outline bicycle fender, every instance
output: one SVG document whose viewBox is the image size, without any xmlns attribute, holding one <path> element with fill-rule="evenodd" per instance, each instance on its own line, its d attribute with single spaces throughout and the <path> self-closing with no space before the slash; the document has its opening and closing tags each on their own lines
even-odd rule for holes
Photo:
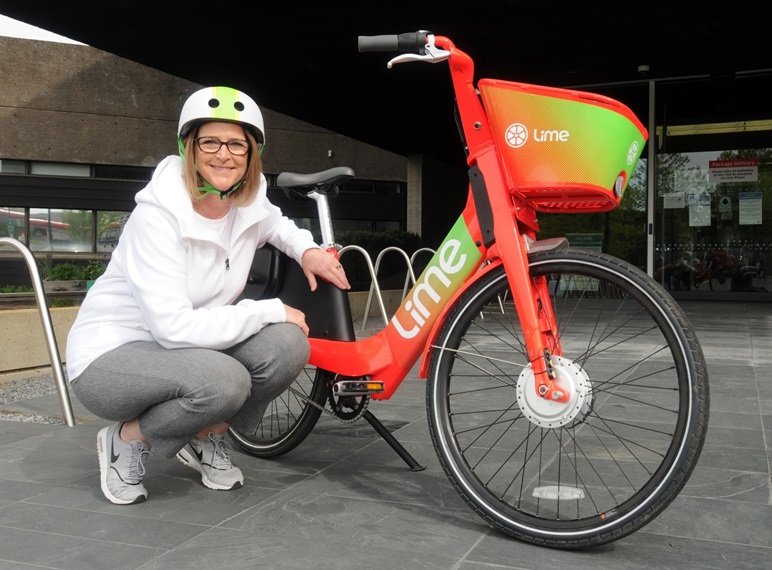
<svg viewBox="0 0 772 570">
<path fill-rule="evenodd" d="M 481 267 L 453 296 L 441 312 L 430 332 L 423 350 L 423 354 L 418 372 L 418 377 L 424 379 L 428 377 L 428 371 L 429 365 L 436 341 L 449 314 L 455 305 L 458 298 L 462 295 L 472 286 L 489 272 L 499 267 L 502 263 L 501 259 L 495 258 Z"/>
</svg>

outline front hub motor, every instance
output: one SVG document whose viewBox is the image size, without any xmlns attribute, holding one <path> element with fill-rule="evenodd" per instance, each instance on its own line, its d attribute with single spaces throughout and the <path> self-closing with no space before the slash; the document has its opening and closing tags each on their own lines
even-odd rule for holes
<svg viewBox="0 0 772 570">
<path fill-rule="evenodd" d="M 575 423 L 581 422 L 590 410 L 592 403 L 592 385 L 586 372 L 577 364 L 563 357 L 557 356 L 551 356 L 552 362 L 556 377 L 554 382 L 568 394 L 568 401 L 562 402 L 547 399 L 539 396 L 535 386 L 534 374 L 530 365 L 523 369 L 518 379 L 517 386 L 517 400 L 522 413 L 534 424 L 543 428 L 556 428 Z"/>
</svg>

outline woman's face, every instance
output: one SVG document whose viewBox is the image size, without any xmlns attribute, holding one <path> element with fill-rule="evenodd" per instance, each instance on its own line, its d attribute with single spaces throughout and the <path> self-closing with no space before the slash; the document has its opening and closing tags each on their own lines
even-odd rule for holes
<svg viewBox="0 0 772 570">
<path fill-rule="evenodd" d="M 215 188 L 221 191 L 226 191 L 244 177 L 248 165 L 249 154 L 235 155 L 229 150 L 227 144 L 223 144 L 215 153 L 209 153 L 202 151 L 200 147 L 203 139 L 215 139 L 220 142 L 227 143 L 248 145 L 243 128 L 239 124 L 224 122 L 207 122 L 200 127 L 197 134 L 198 144 L 194 144 L 196 165 L 201 176 Z"/>
</svg>

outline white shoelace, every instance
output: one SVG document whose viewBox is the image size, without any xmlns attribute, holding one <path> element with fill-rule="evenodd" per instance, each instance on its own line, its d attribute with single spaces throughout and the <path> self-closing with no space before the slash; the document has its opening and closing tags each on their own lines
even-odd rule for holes
<svg viewBox="0 0 772 570">
<path fill-rule="evenodd" d="M 228 454 L 229 445 L 222 434 L 218 434 L 210 433 L 208 437 L 214 448 L 213 464 L 217 463 L 216 467 L 219 469 L 228 469 L 232 468 L 232 463 Z"/>
<path fill-rule="evenodd" d="M 146 457 L 151 454 L 150 450 L 140 442 L 136 441 L 132 441 L 131 444 L 132 453 L 129 465 L 129 476 L 135 480 L 141 480 L 145 473 L 145 468 L 144 464 Z"/>
</svg>

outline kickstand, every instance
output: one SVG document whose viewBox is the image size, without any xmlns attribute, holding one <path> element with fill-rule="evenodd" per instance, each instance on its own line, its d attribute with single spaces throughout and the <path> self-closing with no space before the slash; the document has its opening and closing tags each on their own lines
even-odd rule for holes
<svg viewBox="0 0 772 570">
<path fill-rule="evenodd" d="M 386 428 L 368 409 L 363 414 L 363 416 L 383 439 L 392 447 L 407 464 L 412 471 L 423 471 L 426 467 L 420 465 Z"/>
</svg>

